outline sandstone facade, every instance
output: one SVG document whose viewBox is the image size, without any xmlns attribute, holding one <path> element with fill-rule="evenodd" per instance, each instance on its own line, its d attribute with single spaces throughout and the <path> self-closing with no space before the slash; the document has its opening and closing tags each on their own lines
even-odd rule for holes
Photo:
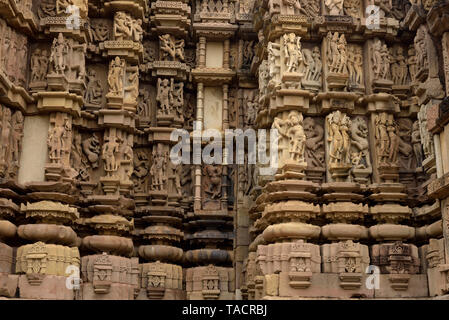
<svg viewBox="0 0 449 320">
<path fill-rule="evenodd" d="M 449 294 L 449 18 L 449 1 L 307 0 L 123 0 L 6 0 L 0 3 L 0 296 L 5 298 L 78 300 L 239 299 L 360 298 L 435 298 Z M 225 147 L 225 140 L 208 145 L 195 134 L 213 131 L 224 134 L 228 129 L 276 129 L 277 141 L 257 141 L 268 156 L 276 143 L 277 171 L 267 176 L 268 164 L 250 162 L 249 145 L 240 164 L 234 151 L 230 162 L 175 164 L 170 156 L 178 141 L 171 138 L 176 129 L 182 129 L 204 149 Z M 202 152 L 193 148 L 193 157 Z"/>
</svg>

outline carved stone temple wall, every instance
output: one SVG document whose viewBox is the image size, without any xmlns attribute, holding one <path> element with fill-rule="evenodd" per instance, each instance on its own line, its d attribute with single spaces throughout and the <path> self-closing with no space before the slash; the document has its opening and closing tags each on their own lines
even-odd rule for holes
<svg viewBox="0 0 449 320">
<path fill-rule="evenodd" d="M 342 298 L 446 298 L 449 292 L 449 0 L 412 0 L 125 0 L 1 0 L 0 5 L 0 299 L 121 300 L 174 300 Z M 185 129 L 195 157 L 213 146 L 230 155 L 224 140 L 207 144 L 202 133 L 224 133 L 231 129 L 276 129 L 279 136 L 264 141 L 259 134 L 258 146 L 278 160 L 275 172 L 267 175 L 268 163 L 250 161 L 248 145 L 241 163 L 235 151 L 229 161 L 209 164 L 205 161 L 175 164 L 170 157 L 178 141 L 171 138 L 176 129 Z"/>
</svg>

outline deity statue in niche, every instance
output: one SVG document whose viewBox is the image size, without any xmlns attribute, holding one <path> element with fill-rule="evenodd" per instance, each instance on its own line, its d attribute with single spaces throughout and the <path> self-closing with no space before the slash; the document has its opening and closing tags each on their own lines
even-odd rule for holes
<svg viewBox="0 0 449 320">
<path fill-rule="evenodd" d="M 286 70 L 287 73 L 293 72 L 297 73 L 301 64 L 303 61 L 303 56 L 301 50 L 301 42 L 300 44 L 301 37 L 297 36 L 293 33 L 283 35 L 284 46 L 284 50 Z"/>
<path fill-rule="evenodd" d="M 433 137 L 432 133 L 428 130 L 427 125 L 427 113 L 428 105 L 422 105 L 419 113 L 418 114 L 418 118 L 420 125 L 420 133 L 423 150 L 425 159 L 432 158 L 434 155 L 434 144 Z"/>
<path fill-rule="evenodd" d="M 21 111 L 16 111 L 11 118 L 12 128 L 11 142 L 12 156 L 11 163 L 14 165 L 18 166 L 19 164 L 19 156 L 20 152 L 22 149 L 22 141 L 24 125 L 24 117 Z"/>
<path fill-rule="evenodd" d="M 69 45 L 67 41 L 63 37 L 62 33 L 59 33 L 57 38 L 54 38 L 51 50 L 50 60 L 49 60 L 53 67 L 53 71 L 57 74 L 64 74 L 67 67 L 66 60 L 69 49 Z"/>
<path fill-rule="evenodd" d="M 257 116 L 258 109 L 259 103 L 259 98 L 257 94 L 253 91 L 247 95 L 246 94 L 244 99 L 245 113 L 245 126 L 248 127 L 252 127 L 255 123 Z"/>
<path fill-rule="evenodd" d="M 123 81 L 125 65 L 126 65 L 125 61 L 121 59 L 117 56 L 114 60 L 111 60 L 109 68 L 108 79 L 109 89 L 109 94 L 113 96 L 122 96 L 123 94 Z"/>
<path fill-rule="evenodd" d="M 66 130 L 68 123 L 68 119 L 65 119 L 63 124 L 56 122 L 53 127 L 49 129 L 49 133 L 47 141 L 49 148 L 49 157 L 52 163 L 61 163 L 62 155 L 63 151 L 66 150 L 66 145 L 65 141 L 66 135 Z"/>
<path fill-rule="evenodd" d="M 424 159 L 423 156 L 423 151 L 421 138 L 420 125 L 419 120 L 416 120 L 413 124 L 411 138 L 411 142 L 413 147 L 413 151 L 417 161 L 417 166 L 421 168 Z"/>
<path fill-rule="evenodd" d="M 397 46 L 396 49 L 396 53 L 393 58 L 392 61 L 391 68 L 391 72 L 393 83 L 397 85 L 404 85 L 407 83 L 408 75 L 408 68 L 406 60 L 403 53 L 403 49 L 401 46 Z"/>
<path fill-rule="evenodd" d="M 103 146 L 102 154 L 102 158 L 104 161 L 104 169 L 110 177 L 119 169 L 120 164 L 117 160 L 116 155 L 120 150 L 120 145 L 121 139 L 112 135 L 111 137 L 107 137 Z"/>
<path fill-rule="evenodd" d="M 157 92 L 156 101 L 158 101 L 160 105 L 160 108 L 158 108 L 158 114 L 165 115 L 169 115 L 172 113 L 173 95 L 173 91 L 174 79 L 169 80 L 167 79 L 163 79 L 159 78 L 157 84 Z"/>
<path fill-rule="evenodd" d="M 150 174 L 152 178 L 151 187 L 152 191 L 162 191 L 166 190 L 167 174 L 167 165 L 169 160 L 168 157 L 168 152 L 164 152 L 162 144 L 159 144 L 153 148 L 153 161 L 152 165 L 150 169 Z"/>
<path fill-rule="evenodd" d="M 0 155 L 2 164 L 9 164 L 10 156 L 10 147 L 11 149 L 10 140 L 12 131 L 11 118 L 11 110 L 6 107 L 0 106 L 1 134 L 1 153 Z"/>
<path fill-rule="evenodd" d="M 394 115 L 384 112 L 374 117 L 375 129 L 375 135 L 377 146 L 377 153 L 378 163 L 383 164 L 396 165 L 398 160 L 399 138 L 397 132 L 397 125 L 394 119 Z"/>
<path fill-rule="evenodd" d="M 349 132 L 351 125 L 351 120 L 346 114 L 342 114 L 340 111 L 336 111 L 327 117 L 327 123 L 326 121 L 328 136 L 327 140 L 329 144 L 329 164 L 335 166 L 345 166 L 350 165 L 350 151 L 351 143 L 350 139 Z"/>
</svg>

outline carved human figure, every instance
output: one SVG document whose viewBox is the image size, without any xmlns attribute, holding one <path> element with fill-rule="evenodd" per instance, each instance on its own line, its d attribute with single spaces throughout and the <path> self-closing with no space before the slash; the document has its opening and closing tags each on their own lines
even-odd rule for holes
<svg viewBox="0 0 449 320">
<path fill-rule="evenodd" d="M 359 18 L 360 18 L 360 14 L 361 2 L 360 0 L 345 0 L 344 3 L 344 13 L 356 19 Z"/>
<path fill-rule="evenodd" d="M 268 63 L 267 59 L 266 61 L 265 59 L 259 67 L 259 95 L 262 97 L 266 95 L 268 90 L 268 84 L 270 76 Z"/>
<path fill-rule="evenodd" d="M 141 42 L 143 38 L 143 34 L 142 21 L 141 19 L 136 19 L 138 20 L 132 20 L 132 37 L 135 42 Z"/>
<path fill-rule="evenodd" d="M 128 80 L 128 85 L 126 88 L 130 95 L 129 99 L 132 101 L 137 101 L 138 96 L 139 92 L 139 75 L 138 71 L 136 71 L 130 73 L 127 80 Z"/>
<path fill-rule="evenodd" d="M 98 163 L 100 152 L 100 141 L 97 134 L 95 132 L 93 135 L 86 139 L 82 141 L 82 148 L 84 153 L 91 164 L 92 168 L 94 169 L 98 167 Z"/>
<path fill-rule="evenodd" d="M 168 164 L 169 168 L 169 172 L 168 179 L 170 182 L 169 192 L 172 193 L 176 194 L 180 196 L 182 195 L 181 178 L 182 170 L 182 166 L 180 165 L 175 165 L 170 160 Z"/>
<path fill-rule="evenodd" d="M 386 123 L 386 128 L 389 140 L 388 161 L 387 163 L 392 164 L 397 164 L 398 159 L 399 145 L 399 140 L 397 123 L 395 122 L 394 118 L 395 117 L 391 114 L 387 116 Z"/>
<path fill-rule="evenodd" d="M 153 149 L 153 161 L 152 165 L 150 169 L 150 174 L 152 178 L 151 187 L 152 191 L 162 191 L 166 189 L 167 174 L 168 152 L 164 152 L 161 144 L 157 144 L 159 145 Z"/>
<path fill-rule="evenodd" d="M 180 40 L 175 41 L 175 57 L 179 58 L 180 61 L 184 62 L 185 60 L 185 43 L 184 39 L 180 39 Z"/>
<path fill-rule="evenodd" d="M 392 58 L 391 71 L 392 79 L 394 83 L 394 84 L 401 85 L 405 85 L 408 75 L 408 67 L 406 61 L 406 59 L 403 54 L 403 48 L 399 46 L 396 49 L 396 53 L 393 59 Z"/>
<path fill-rule="evenodd" d="M 305 162 L 304 154 L 305 148 L 306 136 L 302 125 L 303 123 L 303 117 L 301 113 L 297 113 L 296 111 L 291 111 L 288 117 L 289 125 L 290 126 L 286 133 L 289 138 L 290 142 L 290 156 L 291 160 L 296 161 L 301 163 Z"/>
<path fill-rule="evenodd" d="M 64 74 L 65 71 L 67 67 L 66 62 L 66 56 L 68 52 L 69 48 L 68 42 L 63 37 L 62 33 L 59 33 L 57 38 L 54 38 L 51 50 L 50 61 L 50 63 L 52 63 L 55 73 L 60 74 Z"/>
<path fill-rule="evenodd" d="M 351 142 L 352 148 L 351 152 L 352 164 L 358 169 L 364 169 L 371 168 L 371 163 L 369 151 L 368 133 L 368 129 L 366 121 L 362 117 L 357 117 L 352 121 L 351 132 Z"/>
<path fill-rule="evenodd" d="M 322 65 L 320 49 L 316 46 L 313 49 L 312 53 L 313 63 L 313 68 L 311 73 L 310 74 L 310 80 L 319 82 L 321 81 L 322 69 Z"/>
<path fill-rule="evenodd" d="M 422 105 L 420 111 L 418 114 L 418 118 L 420 126 L 420 133 L 423 150 L 425 159 L 431 158 L 434 154 L 434 144 L 432 135 L 427 128 L 427 105 Z"/>
<path fill-rule="evenodd" d="M 127 40 L 131 40 L 132 36 L 133 36 L 132 31 L 132 20 L 126 13 L 122 12 L 116 12 L 115 16 L 114 17 L 114 34 L 115 40 L 120 41 Z"/>
<path fill-rule="evenodd" d="M 416 56 L 416 69 L 418 70 L 429 67 L 428 66 L 428 60 L 426 44 L 426 38 L 427 36 L 425 27 L 420 27 L 422 28 L 418 28 L 414 41 L 414 45 Z"/>
<path fill-rule="evenodd" d="M 139 116 L 146 117 L 150 117 L 150 109 L 151 103 L 150 98 L 150 94 L 149 90 L 142 88 L 141 90 L 140 88 L 140 93 L 138 99 L 137 111 Z"/>
<path fill-rule="evenodd" d="M 339 111 L 335 111 L 327 117 L 327 120 L 326 124 L 328 129 L 328 136 L 327 140 L 329 144 L 329 161 L 331 165 L 348 165 L 350 161 L 350 148 L 351 144 L 350 139 L 348 132 L 351 125 L 350 118 L 343 114 Z"/>
<path fill-rule="evenodd" d="M 137 192 L 142 193 L 146 191 L 145 184 L 145 179 L 148 175 L 149 171 L 148 164 L 148 157 L 146 152 L 142 150 L 139 150 L 134 157 L 134 169 L 133 173 L 135 177 L 136 175 L 135 190 Z"/>
<path fill-rule="evenodd" d="M 258 101 L 258 97 L 259 96 L 255 95 L 253 97 L 249 96 L 246 100 L 245 125 L 248 127 L 254 126 L 257 115 L 257 109 L 259 104 Z"/>
<path fill-rule="evenodd" d="M 19 155 L 22 148 L 22 141 L 24 125 L 24 117 L 21 111 L 16 111 L 13 115 L 11 119 L 12 127 L 11 143 L 12 157 L 12 163 L 16 165 L 19 165 Z"/>
<path fill-rule="evenodd" d="M 273 129 L 277 129 L 279 134 L 279 148 L 281 149 L 288 148 L 290 160 L 301 163 L 305 162 L 304 157 L 305 144 L 306 140 L 306 136 L 302 125 L 303 121 L 303 117 L 302 114 L 295 111 L 291 111 L 288 116 L 286 120 L 276 117 L 273 122 Z"/>
<path fill-rule="evenodd" d="M 172 99 L 172 104 L 173 108 L 176 112 L 177 117 L 182 121 L 184 121 L 184 113 L 183 109 L 184 105 L 184 84 L 185 83 L 181 82 L 176 84 L 173 83 L 172 87 L 173 87 L 172 93 L 173 101 Z"/>
<path fill-rule="evenodd" d="M 87 84 L 86 88 L 85 97 L 84 97 L 86 102 L 92 104 L 96 105 L 100 105 L 101 103 L 103 93 L 103 89 L 100 81 L 97 77 L 96 71 L 94 69 L 90 69 L 87 74 L 86 76 L 87 80 Z"/>
<path fill-rule="evenodd" d="M 280 55 L 280 52 L 279 45 L 276 44 L 272 42 L 268 42 L 268 59 L 269 73 L 269 77 L 270 81 L 275 81 L 275 79 L 277 72 L 277 57 L 281 56 Z"/>
<path fill-rule="evenodd" d="M 304 10 L 300 11 L 310 18 L 313 18 L 319 15 L 320 11 L 320 6 L 319 2 L 312 0 L 302 0 L 300 1 L 302 9 Z"/>
<path fill-rule="evenodd" d="M 62 156 L 62 152 L 66 149 L 65 138 L 66 129 L 65 122 L 62 126 L 60 123 L 55 123 L 53 127 L 49 129 L 49 133 L 47 141 L 50 150 L 49 157 L 52 163 L 61 163 Z"/>
<path fill-rule="evenodd" d="M 303 49 L 304 62 L 305 72 L 304 78 L 305 80 L 314 81 L 321 81 L 321 73 L 322 65 L 320 52 L 318 47 L 314 47 L 312 52 L 311 51 L 307 49 Z"/>
<path fill-rule="evenodd" d="M 347 65 L 349 76 L 349 80 L 351 83 L 355 83 L 355 77 L 356 79 L 355 70 L 355 47 L 353 46 L 349 46 L 347 52 Z"/>
<path fill-rule="evenodd" d="M 255 42 L 253 41 L 245 41 L 244 40 L 243 45 L 242 60 L 243 58 L 242 64 L 242 68 L 246 69 L 250 67 L 254 56 L 254 48 Z"/>
<path fill-rule="evenodd" d="M 382 113 L 375 117 L 375 134 L 377 149 L 377 155 L 379 163 L 386 163 L 388 159 L 388 153 L 390 142 L 387 129 L 387 121 L 388 113 Z"/>
<path fill-rule="evenodd" d="M 222 166 L 207 165 L 203 167 L 204 185 L 204 191 L 206 195 L 209 200 L 217 200 L 221 198 L 222 192 Z"/>
<path fill-rule="evenodd" d="M 402 118 L 397 121 L 396 132 L 397 133 L 399 142 L 398 147 L 398 154 L 400 166 L 405 169 L 410 170 L 414 170 L 416 166 L 416 162 L 414 160 L 414 153 L 412 144 L 411 139 L 412 141 L 412 130 L 413 124 L 411 120 L 406 118 Z"/>
<path fill-rule="evenodd" d="M 282 0 L 283 5 L 285 9 L 285 13 L 288 14 L 293 15 L 297 12 L 299 12 L 303 13 L 303 8 L 302 8 L 299 0 Z"/>
<path fill-rule="evenodd" d="M 91 26 L 93 41 L 97 42 L 101 42 L 106 41 L 109 39 L 109 30 L 108 26 L 106 22 L 102 20 L 97 20 L 92 23 Z"/>
<path fill-rule="evenodd" d="M 120 150 L 120 142 L 119 144 L 120 139 L 114 136 L 113 136 L 106 138 L 106 139 L 102 149 L 102 158 L 104 162 L 104 169 L 110 177 L 111 176 L 119 169 L 120 164 L 117 160 L 116 155 Z"/>
<path fill-rule="evenodd" d="M 56 4 L 55 0 L 42 0 L 38 8 L 38 17 L 41 19 L 43 19 L 47 17 L 54 17 L 56 14 Z"/>
<path fill-rule="evenodd" d="M 413 151 L 417 161 L 417 165 L 418 167 L 422 166 L 422 163 L 424 159 L 423 156 L 423 151 L 421 137 L 419 120 L 416 120 L 413 124 L 411 138 L 411 142 L 413 147 Z"/>
<path fill-rule="evenodd" d="M 77 177 L 80 177 L 82 173 L 82 161 L 82 137 L 80 133 L 74 133 L 73 136 L 73 141 L 71 144 L 70 162 L 71 166 L 76 172 Z"/>
<path fill-rule="evenodd" d="M 30 60 L 31 64 L 31 82 L 38 81 L 44 81 L 47 74 L 48 66 L 48 58 L 46 49 L 41 51 L 38 47 L 33 53 L 31 56 Z"/>
<path fill-rule="evenodd" d="M 325 5 L 327 9 L 327 13 L 330 15 L 343 15 L 343 5 L 344 1 L 342 0 L 325 0 Z"/>
<path fill-rule="evenodd" d="M 415 49 L 412 47 L 410 47 L 408 53 L 408 57 L 407 61 L 408 69 L 410 76 L 411 81 L 413 84 L 416 80 L 417 66 L 417 58 Z"/>
<path fill-rule="evenodd" d="M 109 94 L 116 96 L 122 96 L 123 94 L 123 80 L 125 65 L 125 61 L 120 59 L 118 56 L 113 60 L 112 59 L 109 66 L 108 81 L 108 82 L 110 90 Z"/>
<path fill-rule="evenodd" d="M 363 65 L 363 60 L 362 47 L 359 46 L 355 46 L 354 59 L 354 66 L 353 66 L 355 74 L 355 80 L 354 78 L 355 83 L 362 85 Z"/>
<path fill-rule="evenodd" d="M 382 66 L 380 76 L 381 79 L 388 79 L 391 77 L 390 70 L 390 66 L 391 56 L 386 44 L 384 44 L 381 48 L 381 56 Z"/>
<path fill-rule="evenodd" d="M 163 114 L 167 115 L 171 114 L 171 106 L 173 103 L 173 89 L 174 79 L 170 79 L 172 80 L 158 78 L 157 89 L 157 94 L 156 99 L 160 104 L 160 109 L 158 109 L 158 114 Z"/>
<path fill-rule="evenodd" d="M 4 163 L 9 164 L 10 156 L 10 147 L 11 149 L 10 140 L 12 131 L 11 120 L 11 111 L 9 108 L 0 106 L 0 110 L 1 114 L 0 113 L 1 125 L 1 155 L 0 153 L 1 158 L 1 162 Z"/>
<path fill-rule="evenodd" d="M 305 157 L 309 168 L 315 167 L 318 168 L 322 168 L 324 165 L 324 130 L 323 126 L 312 118 L 308 116 L 304 121 L 303 125 L 306 136 L 305 151 Z"/>
<path fill-rule="evenodd" d="M 328 32 L 327 37 L 327 51 L 328 63 L 329 71 L 335 73 L 339 73 L 343 74 L 347 72 L 347 59 L 346 46 L 347 45 L 344 33 L 340 36 L 338 32 L 335 32 L 332 36 L 332 32 Z"/>
<path fill-rule="evenodd" d="M 283 38 L 284 44 L 284 52 L 285 58 L 286 72 L 298 72 L 300 66 L 303 61 L 303 56 L 301 50 L 301 42 L 300 44 L 301 37 L 296 36 L 293 32 L 289 34 L 284 34 Z"/>
<path fill-rule="evenodd" d="M 240 14 L 251 14 L 253 10 L 253 5 L 254 7 L 255 0 L 242 0 L 239 2 L 239 6 Z"/>
<path fill-rule="evenodd" d="M 184 51 L 185 43 L 183 39 L 176 41 L 170 34 L 167 34 L 159 36 L 160 44 L 161 60 L 166 61 L 176 61 L 177 57 L 181 61 L 185 61 L 185 55 Z"/>
<path fill-rule="evenodd" d="M 133 135 L 129 134 L 125 140 L 124 138 L 124 142 L 122 151 L 123 155 L 123 159 L 129 162 L 129 164 L 127 165 L 125 170 L 126 174 L 126 178 L 127 178 L 129 182 L 134 171 L 134 152 L 132 146 L 133 148 Z"/>
</svg>

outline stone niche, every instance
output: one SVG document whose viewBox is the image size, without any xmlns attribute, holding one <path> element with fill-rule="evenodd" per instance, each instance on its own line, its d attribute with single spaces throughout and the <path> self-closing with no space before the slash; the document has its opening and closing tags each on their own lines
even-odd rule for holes
<svg viewBox="0 0 449 320">
<path fill-rule="evenodd" d="M 30 182 L 43 182 L 45 179 L 45 167 L 47 162 L 48 154 L 47 138 L 50 120 L 48 116 L 38 115 L 40 116 L 29 116 L 25 117 L 24 126 L 24 132 L 22 146 L 22 151 L 20 159 L 20 167 L 18 175 L 18 181 L 21 185 Z"/>
<path fill-rule="evenodd" d="M 224 58 L 223 43 L 221 42 L 207 42 L 206 45 L 206 67 L 209 68 L 222 68 L 223 66 L 223 56 Z"/>
<path fill-rule="evenodd" d="M 223 91 L 221 87 L 205 87 L 204 90 L 204 129 L 206 130 L 211 129 L 222 130 L 223 116 Z"/>
</svg>

